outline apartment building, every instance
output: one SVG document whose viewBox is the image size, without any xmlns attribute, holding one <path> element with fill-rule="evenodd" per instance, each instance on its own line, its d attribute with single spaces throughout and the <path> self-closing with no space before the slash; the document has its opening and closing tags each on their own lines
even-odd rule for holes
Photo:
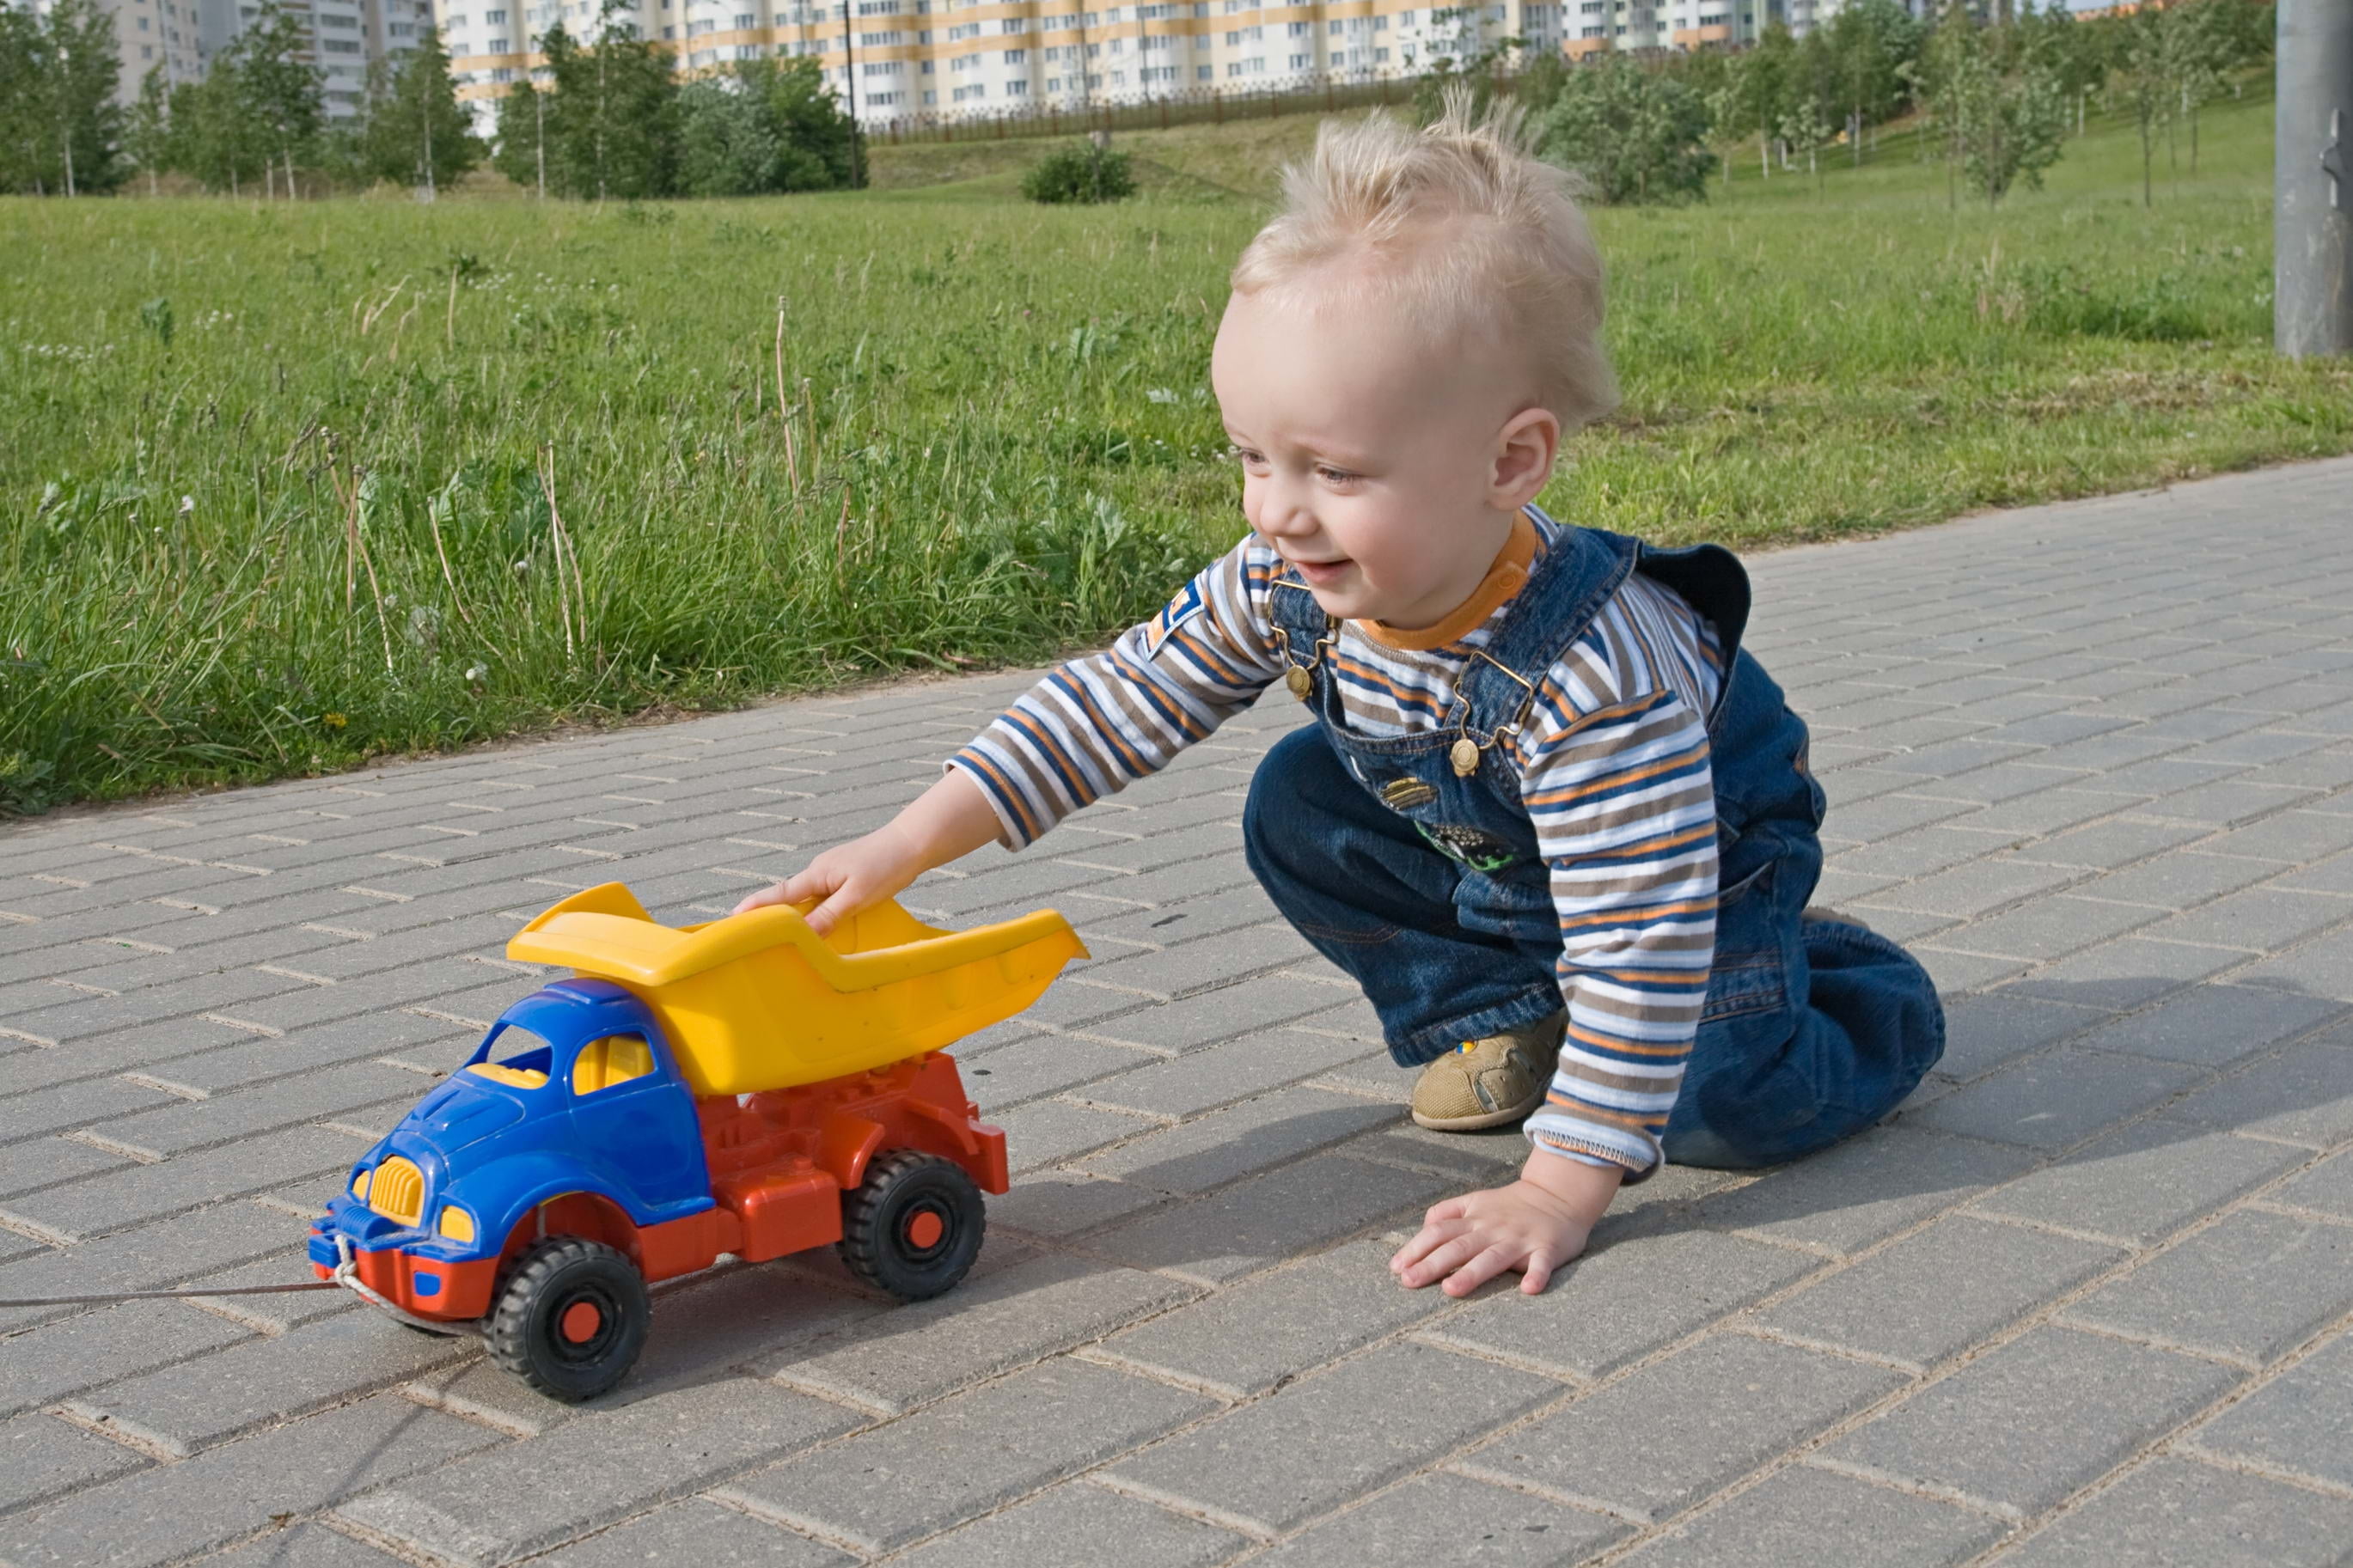
<svg viewBox="0 0 2353 1568">
<path fill-rule="evenodd" d="M 1104 5 L 1092 0 L 638 0 L 628 13 L 643 35 L 670 46 L 686 73 L 761 57 L 815 58 L 856 117 L 870 127 L 919 115 L 955 116 L 1139 100 L 1212 89 L 1252 90 L 1324 79 L 1412 76 L 1441 54 L 1462 58 L 1505 37 L 1525 37 L 1533 49 L 1558 51 L 1567 35 L 1568 0 L 1499 0 L 1434 7 L 1396 0 L 1144 0 Z M 594 32 L 597 14 L 590 0 L 444 0 L 443 32 L 460 87 L 487 130 L 498 98 L 541 61 L 530 44 L 559 19 L 577 33 Z"/>
<path fill-rule="evenodd" d="M 294 18 L 307 46 L 297 56 L 320 70 L 325 108 L 330 120 L 348 119 L 362 111 L 368 67 L 376 59 L 396 58 L 416 47 L 424 29 L 431 26 L 430 0 L 279 0 L 280 8 Z M 200 52 L 206 61 L 228 48 L 259 16 L 259 0 L 203 0 Z"/>
<path fill-rule="evenodd" d="M 98 0 L 99 7 L 111 18 L 121 65 L 115 99 L 126 106 L 135 99 L 148 72 L 161 64 L 169 83 L 198 79 L 203 71 L 198 0 Z M 35 0 L 35 14 L 45 16 L 50 7 L 47 0 Z"/>
</svg>

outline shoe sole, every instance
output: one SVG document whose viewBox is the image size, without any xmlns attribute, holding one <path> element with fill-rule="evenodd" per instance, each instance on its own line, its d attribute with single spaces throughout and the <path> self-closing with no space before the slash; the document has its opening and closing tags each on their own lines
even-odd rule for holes
<svg viewBox="0 0 2353 1568">
<path fill-rule="evenodd" d="M 1541 1089 L 1522 1106 L 1503 1110 L 1453 1118 L 1431 1117 L 1419 1111 L 1410 1111 L 1411 1120 L 1418 1125 L 1430 1130 L 1453 1131 L 1481 1131 L 1523 1121 L 1545 1102 L 1545 1092 Z"/>
</svg>

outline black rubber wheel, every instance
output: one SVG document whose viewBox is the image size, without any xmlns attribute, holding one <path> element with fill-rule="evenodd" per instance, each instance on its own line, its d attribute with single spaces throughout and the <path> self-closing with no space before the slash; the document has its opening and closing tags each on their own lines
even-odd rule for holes
<svg viewBox="0 0 2353 1568">
<path fill-rule="evenodd" d="M 861 1185 L 843 1196 L 843 1237 L 838 1247 L 844 1261 L 860 1278 L 905 1302 L 924 1300 L 944 1293 L 963 1279 L 980 1251 L 986 1222 L 983 1196 L 970 1176 L 955 1162 L 904 1149 L 879 1155 L 871 1162 Z"/>
<path fill-rule="evenodd" d="M 491 1359 L 537 1390 L 559 1399 L 576 1403 L 609 1390 L 627 1374 L 641 1350 L 649 1321 L 649 1300 L 641 1274 L 625 1255 L 608 1246 L 577 1237 L 549 1237 L 522 1254 L 511 1268 L 484 1327 Z"/>
</svg>

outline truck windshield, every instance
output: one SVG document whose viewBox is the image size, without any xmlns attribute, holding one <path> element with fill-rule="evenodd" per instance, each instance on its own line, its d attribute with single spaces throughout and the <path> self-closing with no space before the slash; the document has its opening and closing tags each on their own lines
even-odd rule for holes
<svg viewBox="0 0 2353 1568">
<path fill-rule="evenodd" d="M 536 1089 L 547 1084 L 554 1052 L 550 1043 L 532 1031 L 520 1026 L 507 1025 L 496 1030 L 487 1042 L 490 1059 L 472 1064 L 467 1071 L 517 1089 Z"/>
</svg>

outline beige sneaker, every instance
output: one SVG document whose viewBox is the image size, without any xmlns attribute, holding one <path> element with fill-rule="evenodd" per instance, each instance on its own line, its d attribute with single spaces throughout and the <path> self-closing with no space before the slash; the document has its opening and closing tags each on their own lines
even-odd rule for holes
<svg viewBox="0 0 2353 1568">
<path fill-rule="evenodd" d="M 1410 1100 L 1412 1120 L 1424 1128 L 1446 1131 L 1474 1131 L 1522 1121 L 1543 1103 L 1553 1074 L 1565 1026 L 1565 1013 L 1559 1012 L 1523 1029 L 1468 1041 L 1424 1067 Z"/>
</svg>

